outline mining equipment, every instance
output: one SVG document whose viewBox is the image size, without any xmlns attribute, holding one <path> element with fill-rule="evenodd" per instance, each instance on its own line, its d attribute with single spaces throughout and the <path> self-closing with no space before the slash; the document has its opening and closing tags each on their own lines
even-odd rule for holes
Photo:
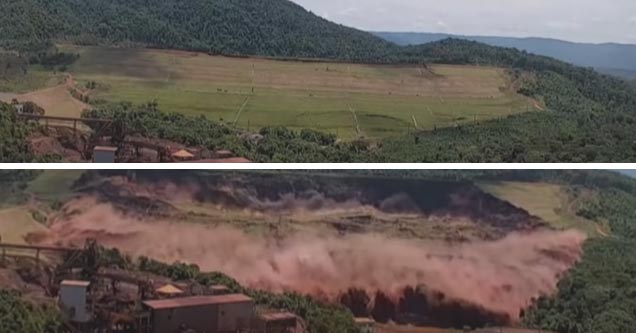
<svg viewBox="0 0 636 333">
<path fill-rule="evenodd" d="M 31 252 L 29 259 L 35 261 L 48 278 L 42 283 L 48 297 L 56 299 L 66 321 L 64 326 L 72 333 L 281 333 L 304 333 L 302 322 L 292 313 L 257 310 L 255 301 L 246 295 L 233 293 L 224 285 L 205 286 L 193 281 L 177 281 L 143 272 L 130 271 L 115 267 L 103 267 L 102 250 L 95 240 L 88 240 L 83 248 L 21 245 L 2 243 L 0 238 L 0 245 L 2 264 L 25 259 L 25 252 Z"/>
</svg>

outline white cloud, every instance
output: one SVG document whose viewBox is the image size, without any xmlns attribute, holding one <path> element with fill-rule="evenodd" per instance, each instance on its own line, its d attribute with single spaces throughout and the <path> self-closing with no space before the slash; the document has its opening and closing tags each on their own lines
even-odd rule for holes
<svg viewBox="0 0 636 333">
<path fill-rule="evenodd" d="M 632 0 L 449 0 L 442 1 L 435 0 L 291 0 L 317 13 L 325 13 L 333 21 L 366 30 L 441 32 L 475 35 L 500 35 L 524 37 L 531 36 L 549 37 L 584 42 L 621 42 L 636 43 L 632 32 L 636 23 L 636 1 Z"/>
</svg>

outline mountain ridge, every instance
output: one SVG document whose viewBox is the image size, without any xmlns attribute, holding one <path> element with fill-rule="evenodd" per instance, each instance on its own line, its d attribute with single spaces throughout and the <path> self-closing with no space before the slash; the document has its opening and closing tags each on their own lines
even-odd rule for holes
<svg viewBox="0 0 636 333">
<path fill-rule="evenodd" d="M 628 72 L 636 71 L 636 45 L 619 43 L 581 43 L 542 37 L 511 37 L 489 36 L 459 35 L 440 33 L 394 32 L 370 32 L 375 35 L 402 46 L 424 44 L 438 41 L 448 38 L 455 38 L 475 41 L 498 47 L 510 47 L 541 55 L 548 56 L 580 66 L 594 68 L 608 74 L 616 74 L 616 70 Z M 630 78 L 629 73 L 621 73 L 621 77 Z"/>
</svg>

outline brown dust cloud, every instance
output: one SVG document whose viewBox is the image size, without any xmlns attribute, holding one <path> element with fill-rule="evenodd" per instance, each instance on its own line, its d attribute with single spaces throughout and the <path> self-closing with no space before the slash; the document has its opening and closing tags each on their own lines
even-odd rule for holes
<svg viewBox="0 0 636 333">
<path fill-rule="evenodd" d="M 558 281 L 580 258 L 585 235 L 575 231 L 559 231 L 543 230 L 511 234 L 500 240 L 453 244 L 442 242 L 398 239 L 372 234 L 321 237 L 316 235 L 300 234 L 281 239 L 252 235 L 230 227 L 211 227 L 199 224 L 175 223 L 159 220 L 147 221 L 125 216 L 110 205 L 87 200 L 74 203 L 82 212 L 53 223 L 43 242 L 47 243 L 80 245 L 86 238 L 95 238 L 103 245 L 117 248 L 132 255 L 146 256 L 166 262 L 180 261 L 197 264 L 205 271 L 219 271 L 227 274 L 246 286 L 275 292 L 292 291 L 309 294 L 333 301 L 352 288 L 363 290 L 372 295 L 379 291 L 388 296 L 398 299 L 406 287 L 424 286 L 428 289 L 443 292 L 447 297 L 475 304 L 489 311 L 505 314 L 514 321 L 518 319 L 520 310 L 528 306 L 534 297 L 555 292 Z"/>
</svg>

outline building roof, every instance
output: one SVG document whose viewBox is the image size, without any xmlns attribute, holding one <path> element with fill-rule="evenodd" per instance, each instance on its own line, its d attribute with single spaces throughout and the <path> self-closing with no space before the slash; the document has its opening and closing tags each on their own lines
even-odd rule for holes
<svg viewBox="0 0 636 333">
<path fill-rule="evenodd" d="M 354 322 L 359 325 L 371 324 L 375 324 L 375 322 L 373 319 L 369 318 L 365 318 L 357 317 L 358 318 L 354 318 Z"/>
<path fill-rule="evenodd" d="M 115 152 L 119 149 L 117 147 L 103 146 L 95 146 L 94 150 L 97 151 L 102 151 Z"/>
<path fill-rule="evenodd" d="M 170 284 L 169 284 L 156 289 L 156 292 L 161 294 L 168 295 L 172 295 L 183 294 L 184 292 L 180 289 Z"/>
<path fill-rule="evenodd" d="M 184 149 L 182 149 L 172 154 L 173 157 L 182 158 L 193 158 L 194 156 L 193 154 L 188 151 Z"/>
<path fill-rule="evenodd" d="M 91 282 L 87 281 L 67 280 L 63 280 L 60 285 L 62 286 L 77 287 L 81 287 L 85 288 L 89 286 Z"/>
<path fill-rule="evenodd" d="M 278 313 L 271 313 L 261 314 L 260 316 L 263 320 L 268 321 L 277 321 L 292 320 L 296 320 L 297 318 L 295 314 L 288 312 L 282 312 Z"/>
<path fill-rule="evenodd" d="M 144 305 L 154 310 L 191 307 L 220 304 L 254 302 L 251 298 L 242 294 L 231 294 L 229 295 L 205 296 L 199 296 L 180 298 L 147 301 L 143 302 Z"/>
</svg>

